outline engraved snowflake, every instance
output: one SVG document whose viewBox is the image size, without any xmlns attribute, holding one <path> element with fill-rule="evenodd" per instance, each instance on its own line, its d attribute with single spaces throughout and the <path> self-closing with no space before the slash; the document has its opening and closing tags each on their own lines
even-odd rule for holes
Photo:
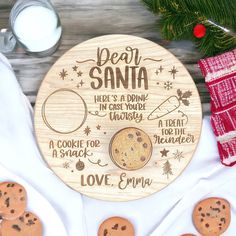
<svg viewBox="0 0 236 236">
<path fill-rule="evenodd" d="M 169 81 L 168 81 L 164 83 L 164 88 L 167 90 L 169 90 L 173 88 L 173 83 Z"/>
<path fill-rule="evenodd" d="M 176 160 L 180 161 L 182 161 L 180 160 L 184 158 L 183 153 L 184 152 L 181 152 L 178 150 L 177 149 L 175 153 L 173 153 L 174 157 L 174 159 L 178 159 Z"/>
<path fill-rule="evenodd" d="M 69 162 L 65 162 L 62 164 L 63 168 L 68 169 L 70 167 L 70 163 Z"/>
<path fill-rule="evenodd" d="M 84 133 L 88 136 L 91 132 L 90 126 L 89 128 L 88 126 L 84 129 Z"/>
<path fill-rule="evenodd" d="M 66 70 L 64 68 L 59 74 L 60 77 L 63 81 L 68 75 L 68 74 Z"/>
</svg>

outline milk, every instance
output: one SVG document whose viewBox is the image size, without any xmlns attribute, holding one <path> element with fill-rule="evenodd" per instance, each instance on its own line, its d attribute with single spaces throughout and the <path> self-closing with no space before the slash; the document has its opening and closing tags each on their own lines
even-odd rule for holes
<svg viewBox="0 0 236 236">
<path fill-rule="evenodd" d="M 13 30 L 16 36 L 21 43 L 26 47 L 27 51 L 34 52 L 40 52 L 45 51 L 53 47 L 59 40 L 61 36 L 62 30 L 57 16 L 55 12 L 45 7 L 35 5 L 37 6 L 30 6 L 25 8 L 18 14 L 16 18 L 13 26 Z"/>
</svg>

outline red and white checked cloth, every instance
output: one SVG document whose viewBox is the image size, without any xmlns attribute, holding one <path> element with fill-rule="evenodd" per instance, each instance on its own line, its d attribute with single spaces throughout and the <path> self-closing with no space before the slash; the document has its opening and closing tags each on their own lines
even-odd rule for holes
<svg viewBox="0 0 236 236">
<path fill-rule="evenodd" d="M 222 163 L 227 166 L 232 166 L 236 164 L 236 48 L 235 50 L 228 52 L 221 55 L 205 59 L 199 60 L 199 65 L 205 78 L 206 84 L 211 96 L 211 110 L 212 114 L 211 119 L 211 123 L 218 142 L 218 147 Z"/>
</svg>

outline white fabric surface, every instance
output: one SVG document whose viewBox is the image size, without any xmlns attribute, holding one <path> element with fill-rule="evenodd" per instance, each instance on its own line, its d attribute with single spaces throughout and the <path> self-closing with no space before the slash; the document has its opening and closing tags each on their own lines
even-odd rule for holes
<svg viewBox="0 0 236 236">
<path fill-rule="evenodd" d="M 64 225 L 62 221 L 55 210 L 43 196 L 39 193 L 30 185 L 19 177 L 11 173 L 2 166 L 0 166 L 0 182 L 10 181 L 12 182 L 16 182 L 22 185 L 26 189 L 27 195 L 27 211 L 30 211 L 36 214 L 41 220 L 43 225 L 45 225 L 48 227 L 44 227 L 44 236 L 50 236 L 54 235 L 67 236 L 67 233 Z M 46 211 L 41 209 L 47 209 Z"/>
<path fill-rule="evenodd" d="M 215 138 L 210 127 L 209 117 L 204 118 L 200 142 L 192 161 L 181 176 L 169 186 L 160 192 L 141 200 L 119 203 L 115 203 L 96 200 L 82 196 L 69 188 L 64 184 L 46 167 L 41 158 L 33 135 L 31 109 L 30 105 L 21 91 L 9 66 L 2 62 L 0 57 L 0 147 L 1 151 L 0 162 L 1 163 L 16 174 L 24 178 L 34 187 L 44 195 L 56 209 L 64 223 L 68 231 L 68 236 L 96 236 L 99 225 L 106 218 L 114 215 L 127 217 L 135 226 L 136 232 L 136 236 L 177 236 L 183 233 L 192 233 L 199 235 L 193 226 L 191 217 L 194 205 L 200 200 L 207 197 L 214 196 L 224 197 L 231 203 L 232 211 L 232 222 L 236 222 L 236 190 L 235 186 L 236 174 L 235 167 L 229 168 L 225 167 L 220 164 Z M 224 235 L 229 236 L 234 235 L 236 231 L 236 224 L 232 223 L 227 231 Z"/>
</svg>

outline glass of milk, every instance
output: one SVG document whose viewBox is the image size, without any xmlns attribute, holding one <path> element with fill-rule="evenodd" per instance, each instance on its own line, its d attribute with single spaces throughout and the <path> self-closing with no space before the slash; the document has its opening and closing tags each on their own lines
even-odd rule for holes
<svg viewBox="0 0 236 236">
<path fill-rule="evenodd" d="M 14 48 L 14 44 L 18 43 L 26 52 L 34 56 L 42 57 L 47 56 L 53 54 L 59 45 L 62 32 L 62 29 L 59 17 L 49 0 L 18 0 L 13 7 L 11 11 L 9 20 L 10 28 L 9 30 L 4 30 L 0 31 L 0 51 L 4 52 L 10 51 Z"/>
</svg>

